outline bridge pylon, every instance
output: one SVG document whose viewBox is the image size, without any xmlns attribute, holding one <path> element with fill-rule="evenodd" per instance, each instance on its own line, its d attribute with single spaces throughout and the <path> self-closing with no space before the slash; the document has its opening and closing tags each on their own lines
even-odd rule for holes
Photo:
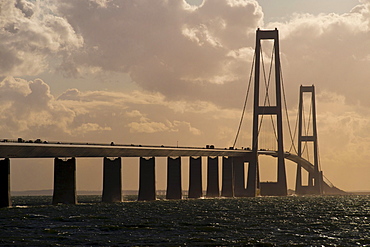
<svg viewBox="0 0 370 247">
<path fill-rule="evenodd" d="M 314 85 L 308 86 L 304 86 L 300 86 L 299 108 L 298 131 L 298 156 L 301 157 L 304 151 L 304 147 L 303 143 L 307 144 L 309 142 L 313 143 L 314 172 L 309 174 L 307 187 L 302 185 L 302 168 L 301 164 L 297 163 L 296 188 L 296 194 L 323 194 L 323 181 L 322 172 L 319 171 L 318 148 L 317 134 L 316 117 L 315 91 Z M 311 110 L 310 112 L 312 120 L 312 126 L 307 126 L 312 128 L 312 136 L 308 133 L 303 133 L 303 113 L 304 93 L 311 93 Z"/>
<path fill-rule="evenodd" d="M 283 196 L 287 195 L 287 188 L 285 164 L 284 156 L 283 141 L 282 110 L 281 96 L 280 65 L 278 30 L 263 30 L 257 29 L 256 34 L 255 61 L 254 92 L 253 124 L 253 130 L 252 149 L 253 157 L 249 162 L 247 187 L 246 192 L 247 196 L 257 196 L 257 190 L 260 189 L 261 195 L 270 195 Z M 259 146 L 258 141 L 260 126 L 259 121 L 259 117 L 265 115 L 276 116 L 276 125 L 278 153 L 277 162 L 278 162 L 277 177 L 277 182 L 271 183 L 260 183 L 259 180 L 258 153 Z M 261 45 L 261 40 L 273 40 L 273 47 L 274 51 L 273 55 L 274 59 L 275 85 L 275 104 L 269 104 L 269 106 L 264 105 L 260 105 L 260 89 Z M 267 93 L 268 88 L 266 88 Z"/>
</svg>

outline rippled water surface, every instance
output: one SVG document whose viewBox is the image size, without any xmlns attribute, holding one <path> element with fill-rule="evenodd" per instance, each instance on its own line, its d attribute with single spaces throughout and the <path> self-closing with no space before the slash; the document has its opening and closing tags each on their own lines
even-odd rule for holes
<svg viewBox="0 0 370 247">
<path fill-rule="evenodd" d="M 311 245 L 370 246 L 370 196 L 345 196 L 269 197 L 228 199 L 174 200 L 176 201 L 159 200 L 151 202 L 138 202 L 127 198 L 127 202 L 111 204 L 100 203 L 100 196 L 79 196 L 79 205 L 62 205 L 50 206 L 51 197 L 13 197 L 13 208 L 0 209 L 0 245 L 28 245 L 32 246 L 53 245 L 104 245 L 109 246 L 156 245 L 160 246 L 199 245 Z"/>
</svg>

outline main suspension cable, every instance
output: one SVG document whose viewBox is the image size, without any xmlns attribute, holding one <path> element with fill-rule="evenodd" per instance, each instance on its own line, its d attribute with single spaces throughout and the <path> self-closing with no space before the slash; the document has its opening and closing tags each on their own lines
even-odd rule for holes
<svg viewBox="0 0 370 247">
<path fill-rule="evenodd" d="M 270 66 L 269 76 L 268 81 L 268 87 L 266 88 L 266 92 L 268 92 L 271 81 L 272 67 L 272 61 L 274 60 L 275 46 L 273 46 L 271 57 Z M 275 124 L 273 118 L 273 117 L 274 116 L 270 115 L 271 122 L 272 124 L 273 130 L 275 137 L 276 141 L 278 141 L 278 138 L 276 129 Z M 269 95 L 267 93 L 268 99 L 268 106 L 271 106 Z M 265 104 L 264 106 L 266 106 Z"/>
<path fill-rule="evenodd" d="M 305 108 L 303 104 L 302 105 L 302 117 L 303 131 L 306 136 L 306 118 L 305 120 L 306 116 L 304 108 L 305 110 Z M 305 142 L 301 151 L 301 155 L 303 155 L 306 151 L 307 148 L 308 150 L 307 143 L 308 142 Z M 301 127 L 302 129 L 302 126 Z"/>
<path fill-rule="evenodd" d="M 292 136 L 292 131 L 291 129 L 289 117 L 287 103 L 285 91 L 285 87 L 283 77 L 282 68 L 280 63 L 280 72 L 282 87 L 283 96 L 284 102 L 284 106 L 286 114 L 288 128 L 291 141 L 291 145 L 289 151 L 290 152 L 294 147 L 295 153 L 299 153 L 297 151 L 297 149 L 294 143 L 294 139 L 296 135 L 298 123 L 298 114 L 300 113 L 297 113 L 295 128 L 294 133 Z"/>
<path fill-rule="evenodd" d="M 288 132 L 290 132 L 291 144 L 290 149 L 289 147 L 289 152 L 291 152 L 294 147 L 294 150 L 297 155 L 298 154 L 297 149 L 294 143 L 294 139 L 296 138 L 297 134 L 298 125 L 299 111 L 297 111 L 296 120 L 293 136 L 292 137 L 291 130 Z M 290 125 L 288 117 L 287 118 L 288 126 L 290 129 Z"/>
<path fill-rule="evenodd" d="M 240 133 L 241 128 L 245 113 L 250 89 L 252 78 L 253 71 L 254 67 L 255 61 L 256 52 L 255 52 L 253 57 L 251 69 L 249 79 L 249 81 L 247 89 L 246 95 L 242 112 L 241 117 L 238 128 L 234 142 L 232 147 L 235 148 L 236 143 Z"/>
<path fill-rule="evenodd" d="M 322 170 L 321 165 L 321 161 L 319 149 L 319 145 L 317 135 L 316 136 L 316 145 L 317 151 L 316 149 L 317 153 L 317 157 L 318 161 L 317 160 L 318 166 L 319 171 L 320 171 Z"/>
</svg>

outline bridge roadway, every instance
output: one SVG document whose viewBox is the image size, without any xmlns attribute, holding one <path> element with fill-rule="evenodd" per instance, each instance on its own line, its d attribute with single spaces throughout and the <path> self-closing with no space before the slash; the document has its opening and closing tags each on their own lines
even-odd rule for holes
<svg viewBox="0 0 370 247">
<path fill-rule="evenodd" d="M 245 150 L 241 149 L 235 150 L 215 148 L 178 147 L 152 146 L 130 145 L 88 144 L 72 143 L 68 144 L 62 143 L 29 143 L 7 142 L 0 142 L 0 158 L 38 158 L 89 157 L 166 157 L 189 156 L 225 156 L 234 157 L 247 156 L 251 154 L 251 150 Z"/>
<path fill-rule="evenodd" d="M 225 156 L 234 157 L 247 156 L 251 155 L 252 151 L 244 149 L 233 149 L 189 147 L 150 146 L 134 145 L 117 145 L 103 144 L 59 143 L 29 143 L 7 142 L 0 142 L 0 158 L 36 158 L 89 157 L 166 157 L 189 156 Z M 294 154 L 286 152 L 285 154 L 285 158 L 296 163 L 301 162 L 302 167 L 308 172 L 314 172 L 314 166 L 308 161 Z M 261 155 L 265 155 L 277 157 L 277 152 L 268 150 L 260 150 L 257 152 Z"/>
<path fill-rule="evenodd" d="M 303 158 L 291 153 L 287 152 L 284 153 L 285 158 L 298 164 L 300 162 L 303 168 L 308 172 L 314 172 L 314 166 L 310 162 Z M 277 157 L 277 151 L 263 150 L 261 150 L 257 152 L 260 155 L 269 155 L 267 156 Z"/>
</svg>

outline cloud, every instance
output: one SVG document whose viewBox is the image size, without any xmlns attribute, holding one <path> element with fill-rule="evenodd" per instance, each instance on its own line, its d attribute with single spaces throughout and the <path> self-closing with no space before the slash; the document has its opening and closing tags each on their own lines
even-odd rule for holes
<svg viewBox="0 0 370 247">
<path fill-rule="evenodd" d="M 167 131 L 169 130 L 168 125 L 167 127 L 164 123 L 156 122 L 150 122 L 146 120 L 147 121 L 137 122 L 132 122 L 128 124 L 131 133 L 151 133 Z"/>
<path fill-rule="evenodd" d="M 369 38 L 369 1 L 362 1 L 354 8 L 343 14 L 294 14 L 285 22 L 264 23 L 262 10 L 257 1 L 240 1 L 206 0 L 199 6 L 188 6 L 185 1 L 146 0 L 137 2 L 112 0 L 82 0 L 44 1 L 6 0 L 1 5 L 1 24 L 4 28 L 0 30 L 0 75 L 36 75 L 46 71 L 58 71 L 68 77 L 78 77 L 110 72 L 127 73 L 135 84 L 145 90 L 157 92 L 172 101 L 181 100 L 185 101 L 204 100 L 223 107 L 240 108 L 243 99 L 253 55 L 255 31 L 257 27 L 272 29 L 276 27 L 280 30 L 282 64 L 289 102 L 289 107 L 294 107 L 297 101 L 298 84 L 315 84 L 321 89 L 326 90 L 330 89 L 343 96 L 349 104 L 369 104 L 370 100 L 362 88 L 367 85 L 369 76 L 370 51 L 367 42 Z"/>
<path fill-rule="evenodd" d="M 28 82 L 22 79 L 18 79 L 11 77 L 6 77 L 0 84 L 0 101 L 2 106 L 1 115 L 2 122 L 1 126 L 2 132 L 6 136 L 15 136 L 18 134 L 27 133 L 28 136 L 33 132 L 44 136 L 54 128 L 59 131 L 68 132 L 67 126 L 72 120 L 74 116 L 73 112 L 67 109 L 62 105 L 55 101 L 53 96 L 50 93 L 49 86 L 40 79 Z"/>
<path fill-rule="evenodd" d="M 69 89 L 56 98 L 50 93 L 49 85 L 40 79 L 29 81 L 12 77 L 7 77 L 0 84 L 0 94 L 1 114 L 0 129 L 5 137 L 13 139 L 20 137 L 27 139 L 41 138 L 45 140 L 74 141 L 86 141 L 90 142 L 99 140 L 103 142 L 114 141 L 118 143 L 133 143 L 137 142 L 148 143 L 147 134 L 152 135 L 153 139 L 158 141 L 176 139 L 187 143 L 195 139 L 201 140 L 212 134 L 212 129 L 218 126 L 209 124 L 215 121 L 234 121 L 227 109 L 220 109 L 208 102 L 197 102 L 169 101 L 162 95 L 158 93 L 150 93 L 145 91 L 128 93 L 100 91 L 80 91 L 76 89 Z M 208 130 L 204 132 L 204 126 L 209 125 Z M 179 105 L 183 105 L 181 110 L 177 110 Z M 179 138 L 186 133 L 186 138 Z M 189 117 L 192 121 L 188 121 Z"/>
<path fill-rule="evenodd" d="M 193 135 L 201 135 L 201 131 L 200 130 L 196 128 L 191 126 L 192 125 L 188 122 L 175 120 L 174 122 L 166 121 L 165 123 L 161 122 L 152 122 L 148 119 L 144 117 L 140 117 L 140 122 L 132 122 L 128 124 L 131 133 L 143 133 L 168 132 L 180 132 L 184 133 L 188 132 Z"/>
<path fill-rule="evenodd" d="M 267 28 L 278 28 L 281 38 L 281 43 L 282 63 L 284 75 L 284 81 L 288 83 L 286 87 L 289 93 L 288 98 L 296 98 L 297 92 L 297 84 L 315 84 L 318 90 L 334 92 L 345 97 L 347 103 L 353 105 L 369 105 L 370 101 L 366 91 L 362 90 L 369 84 L 370 71 L 367 69 L 370 64 L 368 59 L 370 52 L 370 48 L 368 44 L 370 27 L 369 24 L 369 2 L 363 0 L 363 3 L 343 14 L 322 14 L 318 15 L 302 14 L 296 14 L 288 21 L 284 23 L 275 22 L 267 24 Z"/>
<path fill-rule="evenodd" d="M 190 122 L 178 119 L 185 119 L 192 115 L 198 115 L 207 116 L 211 119 L 232 119 L 236 116 L 235 112 L 231 114 L 229 110 L 216 108 L 217 106 L 207 102 L 198 101 L 194 102 L 176 101 L 169 101 L 162 95 L 158 93 L 151 93 L 143 91 L 134 91 L 129 94 L 100 91 L 95 91 L 81 92 L 76 89 L 69 89 L 57 98 L 75 112 L 87 115 L 92 112 L 101 118 L 101 114 L 109 112 L 113 112 L 114 121 L 122 121 L 116 119 L 123 116 L 125 125 L 130 133 L 154 133 L 165 132 L 170 133 L 174 132 L 189 133 L 193 135 L 199 135 L 203 132 L 191 124 Z"/>
<path fill-rule="evenodd" d="M 37 75 L 44 71 L 49 69 L 49 61 L 51 54 L 55 57 L 60 56 L 60 59 L 67 57 L 70 52 L 83 46 L 83 38 L 75 32 L 67 20 L 53 12 L 53 1 L 38 1 L 34 2 L 22 0 L 5 0 L 0 3 L 0 37 L 1 41 L 0 48 L 0 76 L 14 76 Z"/>
<path fill-rule="evenodd" d="M 92 1 L 67 1 L 59 2 L 59 11 L 84 40 L 84 47 L 71 55 L 64 65 L 81 72 L 88 68 L 95 68 L 95 71 L 110 71 L 128 73 L 133 81 L 143 89 L 160 93 L 170 100 L 181 100 L 188 101 L 204 99 L 220 106 L 239 108 L 243 99 L 253 55 L 255 31 L 257 27 L 271 29 L 278 28 L 281 39 L 280 45 L 284 80 L 286 84 L 289 107 L 294 107 L 297 101 L 298 84 L 314 84 L 323 90 L 331 89 L 345 97 L 348 103 L 356 105 L 358 101 L 365 105 L 370 102 L 365 92 L 361 89 L 367 84 L 370 49 L 366 42 L 369 38 L 369 3 L 364 1 L 356 7 L 344 14 L 295 14 L 286 22 L 263 23 L 263 12 L 257 1 L 206 1 L 200 6 L 191 8 L 181 1 L 173 2 L 160 0 L 135 2 L 125 1 L 104 1 L 104 7 Z"/>
<path fill-rule="evenodd" d="M 85 123 L 75 129 L 76 132 L 82 134 L 80 133 L 84 134 L 89 132 L 104 131 L 109 131 L 112 129 L 109 127 L 102 127 L 95 123 Z"/>
<path fill-rule="evenodd" d="M 177 129 L 175 130 L 178 131 L 189 132 L 194 135 L 198 135 L 198 136 L 202 134 L 202 132 L 201 130 L 196 128 L 191 125 L 191 123 L 183 121 L 176 121 L 175 120 L 174 125 Z M 186 130 L 181 130 L 183 128 Z"/>
<path fill-rule="evenodd" d="M 356 7 L 344 14 L 322 14 L 318 15 L 302 14 L 295 14 L 286 22 L 263 23 L 263 12 L 257 1 L 204 1 L 202 5 L 189 7 L 184 1 L 166 1 L 162 0 L 133 2 L 112 0 L 108 1 L 73 1 L 69 0 L 44 2 L 13 1 L 7 0 L 1 6 L 2 23 L 4 27 L 0 32 L 0 37 L 3 41 L 0 50 L 3 75 L 34 75 L 49 69 L 56 69 L 68 76 L 80 76 L 86 73 L 105 73 L 110 71 L 129 74 L 132 80 L 143 89 L 159 93 L 171 100 L 206 100 L 225 107 L 239 107 L 243 98 L 254 48 L 254 36 L 256 27 L 278 28 L 280 32 L 283 70 L 288 94 L 295 104 L 297 97 L 297 84 L 315 84 L 324 90 L 331 89 L 345 96 L 347 102 L 355 105 L 358 101 L 364 104 L 369 103 L 369 99 L 362 89 L 367 83 L 370 51 L 366 42 L 369 38 L 369 1 L 363 1 Z M 51 55 L 55 55 L 54 61 L 50 64 Z"/>
<path fill-rule="evenodd" d="M 98 68 L 102 71 L 110 71 L 128 73 L 134 82 L 144 89 L 159 92 L 170 99 L 201 99 L 205 97 L 219 104 L 237 104 L 234 98 L 226 100 L 219 100 L 236 88 L 245 84 L 245 73 L 239 73 L 253 57 L 241 60 L 229 56 L 231 51 L 237 52 L 248 44 L 252 44 L 254 40 L 253 34 L 256 26 L 261 25 L 263 16 L 261 8 L 256 1 L 226 1 L 220 0 L 206 1 L 200 6 L 191 8 L 183 1 L 166 1 L 162 0 L 133 2 L 112 0 L 104 2 L 104 8 L 92 1 L 71 1 L 67 0 L 59 3 L 59 10 L 72 26 L 84 39 L 84 48 L 70 56 L 65 66 L 75 68 L 77 72 L 89 67 Z"/>
<path fill-rule="evenodd" d="M 79 136 L 88 132 L 105 131 L 112 130 L 106 126 L 101 127 L 98 123 L 84 122 L 79 123 L 77 119 L 85 114 L 91 114 L 88 108 L 80 111 L 76 110 L 64 102 L 56 99 L 50 92 L 49 85 L 40 79 L 36 79 L 33 81 L 27 81 L 22 79 L 10 77 L 6 77 L 0 84 L 0 88 L 1 120 L 0 128 L 4 137 L 16 138 L 18 136 L 22 136 L 25 138 L 59 138 L 66 135 L 70 136 L 73 135 Z"/>
</svg>

